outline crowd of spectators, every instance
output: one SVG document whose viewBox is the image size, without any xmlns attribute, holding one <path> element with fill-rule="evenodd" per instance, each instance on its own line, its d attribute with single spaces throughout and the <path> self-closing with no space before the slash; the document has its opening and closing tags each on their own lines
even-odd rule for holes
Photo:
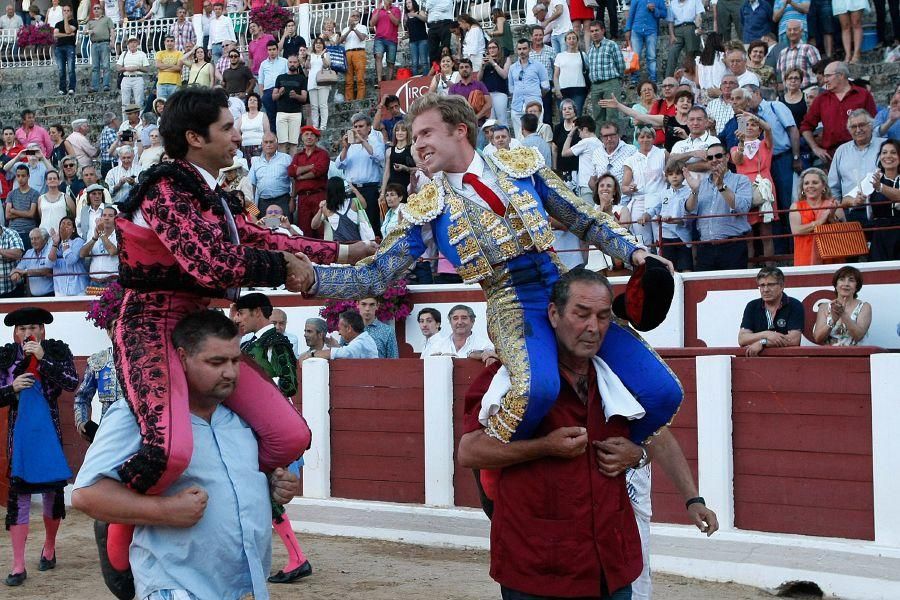
<svg viewBox="0 0 900 600">
<path fill-rule="evenodd" d="M 376 87 L 407 65 L 413 74 L 431 74 L 431 92 L 464 96 L 478 115 L 478 146 L 488 158 L 505 148 L 533 147 L 578 196 L 601 207 L 645 244 L 673 260 L 680 271 L 746 268 L 760 262 L 803 265 L 824 262 L 815 239 L 823 224 L 855 220 L 869 231 L 872 260 L 900 259 L 900 235 L 895 231 L 900 203 L 896 134 L 900 133 L 900 88 L 880 111 L 864 81 L 851 81 L 847 63 L 823 59 L 812 24 L 810 3 L 724 0 L 713 4 L 713 32 L 700 27 L 708 6 L 700 0 L 667 5 L 646 0 L 632 1 L 621 34 L 615 2 L 604 3 L 598 19 L 589 18 L 578 1 L 540 0 L 531 12 L 536 25 L 514 33 L 509 13 L 494 8 L 488 27 L 447 0 L 407 1 L 401 6 L 382 0 L 370 11 L 353 10 L 343 29 L 329 17 L 307 43 L 291 20 L 281 32 L 268 33 L 250 22 L 246 48 L 239 47 L 234 15 L 258 4 L 203 2 L 198 36 L 192 26 L 190 7 L 178 1 L 92 4 L 82 32 L 91 39 L 92 91 L 118 86 L 123 112 L 77 119 L 68 125 L 37 123 L 33 110 L 23 111 L 20 127 L 5 127 L 0 158 L 4 226 L 19 234 L 23 251 L 29 251 L 35 227 L 49 241 L 61 237 L 60 220 L 67 215 L 74 221 L 73 235 L 85 241 L 73 257 L 54 256 L 91 275 L 88 285 L 103 286 L 114 270 L 115 240 L 100 227 L 105 207 L 123 201 L 147 168 L 166 158 L 157 124 L 168 97 L 184 84 L 223 87 L 243 141 L 234 165 L 219 175 L 223 187 L 240 194 L 261 225 L 292 233 L 345 241 L 386 237 L 397 224 L 399 204 L 426 182 L 398 96 L 387 94 L 351 118 L 351 127 L 332 148 L 322 142 L 337 79 L 319 76 L 331 70 L 328 47 L 343 46 L 347 65 L 343 99 L 367 99 L 365 76 L 373 52 Z M 75 91 L 67 43 L 73 28 L 70 3 L 64 0 L 45 18 L 56 27 L 60 94 Z M 123 20 L 151 19 L 172 16 L 161 47 L 149 59 L 146 41 L 129 34 L 124 48 L 113 48 Z M 427 252 L 408 277 L 415 283 L 459 281 L 430 239 Z M 570 267 L 587 262 L 587 250 L 559 223 L 552 223 L 562 261 Z M 657 35 L 668 31 L 668 56 L 657 87 Z M 639 70 L 625 62 L 625 43 L 639 55 Z M 0 26 L 28 21 L 12 9 Z M 633 85 L 639 100 L 630 106 L 621 101 Z M 409 62 L 404 65 L 397 48 L 409 43 Z M 21 282 L 7 293 L 23 293 Z M 831 20 L 817 13 L 818 25 Z M 91 127 L 103 128 L 94 140 Z"/>
</svg>

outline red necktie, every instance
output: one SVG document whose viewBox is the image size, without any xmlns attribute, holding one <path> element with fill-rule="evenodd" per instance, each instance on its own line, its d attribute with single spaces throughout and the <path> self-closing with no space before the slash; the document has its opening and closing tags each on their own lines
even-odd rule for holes
<svg viewBox="0 0 900 600">
<path fill-rule="evenodd" d="M 462 182 L 472 186 L 480 198 L 485 201 L 494 212 L 501 216 L 505 215 L 506 208 L 498 196 L 474 174 L 468 172 L 463 175 Z"/>
</svg>

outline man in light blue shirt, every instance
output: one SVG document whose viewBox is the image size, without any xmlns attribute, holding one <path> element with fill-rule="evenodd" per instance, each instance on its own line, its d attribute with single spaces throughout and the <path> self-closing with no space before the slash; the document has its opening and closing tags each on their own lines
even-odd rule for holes
<svg viewBox="0 0 900 600">
<path fill-rule="evenodd" d="M 287 59 L 279 55 L 278 43 L 271 39 L 267 46 L 268 57 L 260 64 L 257 76 L 258 84 L 263 104 L 270 126 L 271 131 L 276 131 L 276 120 L 277 106 L 272 94 L 276 85 L 276 80 L 279 75 L 288 73 L 289 67 Z"/>
<path fill-rule="evenodd" d="M 10 280 L 17 285 L 22 279 L 26 278 L 31 297 L 54 296 L 54 290 L 52 273 L 53 263 L 48 257 L 52 246 L 48 243 L 49 234 L 45 229 L 33 228 L 29 234 L 31 248 L 26 251 L 16 267 L 10 275 Z"/>
<path fill-rule="evenodd" d="M 746 216 L 751 207 L 752 191 L 749 178 L 728 171 L 728 154 L 723 144 L 717 143 L 708 146 L 706 158 L 709 168 L 709 174 L 696 178 L 686 171 L 686 181 L 692 191 L 685 204 L 686 212 L 702 217 L 697 220 L 701 242 L 718 242 L 698 244 L 696 267 L 697 271 L 747 268 L 748 257 L 746 240 L 742 238 L 750 233 L 751 229 Z M 731 215 L 712 217 L 708 215 Z"/>
<path fill-rule="evenodd" d="M 271 505 L 266 476 L 259 470 L 257 441 L 251 428 L 239 417 L 221 404 L 234 392 L 242 362 L 237 327 L 222 314 L 210 310 L 189 314 L 176 327 L 172 337 L 187 378 L 194 450 L 189 465 L 178 480 L 160 496 L 141 495 L 121 484 L 117 468 L 138 449 L 141 440 L 138 426 L 126 401 L 118 400 L 107 412 L 76 479 L 72 505 L 99 520 L 137 525 L 129 554 L 137 598 L 156 600 L 173 597 L 239 599 L 251 594 L 258 600 L 269 598 L 266 582 L 271 556 Z M 278 468 L 272 476 L 272 497 L 278 502 L 288 502 L 300 490 L 296 476 Z"/>
<path fill-rule="evenodd" d="M 280 207 L 285 215 L 290 215 L 292 222 L 294 219 L 293 202 L 290 196 L 291 186 L 288 170 L 292 160 L 290 156 L 277 150 L 277 136 L 271 131 L 263 136 L 261 156 L 253 157 L 249 174 L 250 182 L 254 187 L 254 202 L 263 212 L 270 204 L 276 204 Z"/>
<path fill-rule="evenodd" d="M 516 53 L 518 60 L 509 67 L 508 80 L 511 99 L 511 114 L 515 137 L 521 140 L 521 118 L 529 101 L 536 101 L 542 103 L 542 92 L 550 89 L 549 77 L 546 68 L 539 62 L 530 60 L 529 56 L 531 50 L 530 41 L 521 38 L 516 45 Z"/>
<path fill-rule="evenodd" d="M 351 119 L 352 129 L 342 136 L 341 141 L 342 150 L 338 158 L 337 167 L 343 171 L 345 179 L 354 185 L 366 201 L 366 214 L 374 231 L 381 231 L 381 217 L 378 202 L 383 173 L 385 154 L 385 144 L 381 132 L 373 131 L 371 118 L 366 113 L 357 113 Z"/>
<path fill-rule="evenodd" d="M 375 341 L 378 351 L 378 358 L 399 358 L 399 351 L 396 336 L 395 327 L 391 324 L 383 322 L 377 318 L 379 303 L 378 299 L 374 297 L 367 297 L 357 300 L 357 307 L 365 327 L 364 331 Z"/>
<path fill-rule="evenodd" d="M 378 347 L 374 339 L 367 331 L 363 320 L 358 312 L 348 310 L 340 314 L 338 325 L 338 331 L 344 343 L 343 346 L 310 351 L 310 357 L 330 359 L 348 359 L 379 358 Z"/>
</svg>

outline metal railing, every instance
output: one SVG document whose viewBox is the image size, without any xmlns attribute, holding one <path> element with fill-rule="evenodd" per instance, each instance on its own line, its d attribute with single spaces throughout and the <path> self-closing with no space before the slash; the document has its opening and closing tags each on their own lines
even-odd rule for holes
<svg viewBox="0 0 900 600">
<path fill-rule="evenodd" d="M 337 32 L 348 26 L 350 14 L 356 10 L 364 16 L 364 22 L 378 4 L 377 0 L 339 0 L 341 1 L 299 5 L 289 9 L 300 27 L 300 33 L 309 41 L 321 33 L 327 19 L 335 20 Z M 126 40 L 133 35 L 140 39 L 142 49 L 152 61 L 155 53 L 164 48 L 164 38 L 171 31 L 176 18 L 139 21 L 125 21 L 116 27 L 116 38 L 110 45 L 111 60 L 115 60 L 125 47 Z M 55 65 L 53 46 L 39 46 L 19 47 L 17 43 L 17 33 L 8 31 L 0 31 L 0 68 L 14 68 Z M 515 27 L 526 23 L 527 0 L 502 0 L 498 3 L 510 14 L 510 24 Z M 249 12 L 240 12 L 227 15 L 232 19 L 239 48 L 246 52 L 248 41 Z M 481 8 L 484 3 L 476 0 L 458 0 L 457 5 L 457 14 L 476 14 L 487 17 L 481 21 L 484 31 L 489 31 L 494 27 L 489 15 L 485 15 Z M 89 37 L 84 32 L 84 27 L 80 25 L 76 40 L 76 65 L 90 64 L 91 48 Z M 374 29 L 370 28 L 370 39 L 374 38 Z M 401 27 L 401 39 L 405 36 Z M 195 26 L 195 34 L 200 28 Z"/>
</svg>

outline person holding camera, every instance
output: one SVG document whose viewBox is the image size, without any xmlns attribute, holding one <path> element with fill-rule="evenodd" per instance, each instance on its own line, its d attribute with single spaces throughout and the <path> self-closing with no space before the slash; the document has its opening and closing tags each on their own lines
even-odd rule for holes
<svg viewBox="0 0 900 600">
<path fill-rule="evenodd" d="M 19 165 L 27 166 L 29 175 L 28 181 L 29 185 L 32 189 L 36 190 L 39 195 L 46 192 L 46 175 L 48 171 L 55 169 L 44 153 L 39 144 L 35 143 L 30 143 L 3 166 L 3 170 L 9 173 L 15 172 Z"/>
<path fill-rule="evenodd" d="M 351 119 L 352 127 L 341 139 L 341 152 L 338 159 L 338 168 L 342 169 L 348 182 L 352 183 L 365 200 L 364 204 L 369 221 L 374 231 L 380 231 L 381 217 L 378 202 L 386 153 L 386 148 L 382 134 L 372 129 L 372 120 L 367 113 L 356 113 Z"/>
<path fill-rule="evenodd" d="M 105 179 L 106 184 L 112 195 L 114 204 L 124 201 L 127 197 L 132 187 L 137 184 L 138 176 L 140 172 L 140 166 L 134 162 L 135 153 L 131 146 L 124 145 L 117 149 L 116 154 L 119 159 L 119 164 L 110 170 Z"/>
</svg>

